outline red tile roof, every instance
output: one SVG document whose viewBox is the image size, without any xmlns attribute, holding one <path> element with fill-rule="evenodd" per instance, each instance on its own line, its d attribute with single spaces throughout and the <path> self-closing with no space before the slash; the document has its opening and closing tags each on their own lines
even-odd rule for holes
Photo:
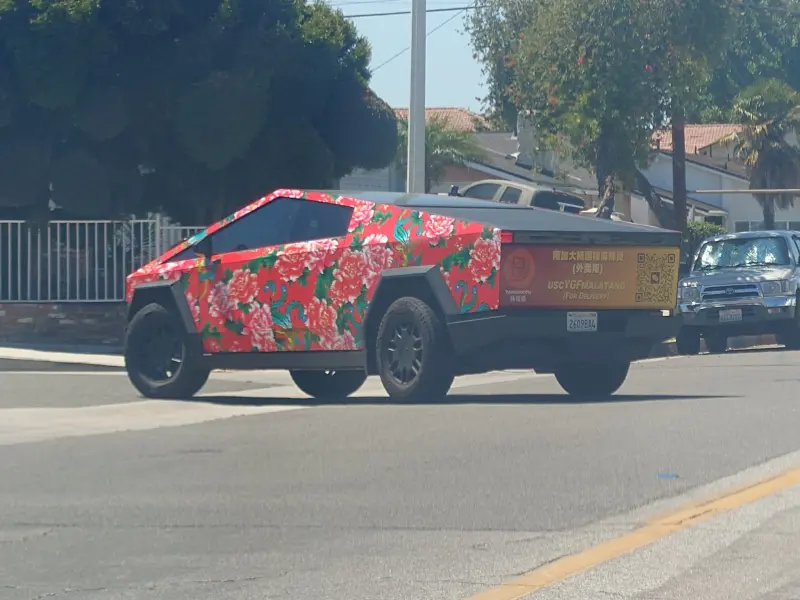
<svg viewBox="0 0 800 600">
<path fill-rule="evenodd" d="M 426 122 L 433 118 L 438 118 L 448 123 L 455 131 L 475 132 L 481 129 L 488 129 L 488 123 L 484 117 L 469 110 L 464 108 L 454 107 L 432 107 L 426 109 Z M 408 109 L 404 108 L 395 108 L 394 110 L 398 119 L 407 120 L 408 116 Z"/>
<path fill-rule="evenodd" d="M 694 154 L 702 149 L 714 144 L 727 135 L 741 131 L 741 126 L 734 124 L 687 124 L 685 127 L 685 150 L 687 154 Z M 673 149 L 671 129 L 666 129 L 655 133 L 653 137 L 653 145 L 661 150 L 671 152 Z"/>
</svg>

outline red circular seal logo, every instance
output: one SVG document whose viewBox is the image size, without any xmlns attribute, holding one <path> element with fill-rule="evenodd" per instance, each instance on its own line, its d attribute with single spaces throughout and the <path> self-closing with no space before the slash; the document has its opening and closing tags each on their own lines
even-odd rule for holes
<svg viewBox="0 0 800 600">
<path fill-rule="evenodd" d="M 503 269 L 503 279 L 508 287 L 525 288 L 531 284 L 534 278 L 536 269 L 533 255 L 529 250 L 522 248 L 518 248 L 513 250 L 505 257 Z"/>
</svg>

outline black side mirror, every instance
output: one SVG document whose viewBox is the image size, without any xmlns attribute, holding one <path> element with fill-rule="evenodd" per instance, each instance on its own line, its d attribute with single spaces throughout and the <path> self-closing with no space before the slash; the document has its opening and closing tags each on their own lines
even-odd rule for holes
<svg viewBox="0 0 800 600">
<path fill-rule="evenodd" d="M 450 196 L 459 196 L 459 186 L 457 185 L 452 185 L 448 194 Z"/>
<path fill-rule="evenodd" d="M 687 276 L 691 271 L 690 264 L 686 262 L 681 262 L 679 265 L 679 278 L 682 278 Z"/>
</svg>

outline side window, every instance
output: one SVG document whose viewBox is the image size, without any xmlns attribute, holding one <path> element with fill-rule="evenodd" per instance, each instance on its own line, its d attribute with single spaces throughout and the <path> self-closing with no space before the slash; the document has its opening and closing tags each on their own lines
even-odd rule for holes
<svg viewBox="0 0 800 600">
<path fill-rule="evenodd" d="M 799 236 L 793 236 L 792 235 L 795 246 L 798 255 L 800 255 L 800 238 L 797 237 Z"/>
<path fill-rule="evenodd" d="M 499 185 L 495 184 L 478 184 L 468 189 L 464 194 L 465 197 L 487 200 L 492 200 L 499 189 Z"/>
<path fill-rule="evenodd" d="M 248 250 L 297 242 L 346 235 L 353 209 L 349 207 L 293 198 L 277 198 L 258 209 L 225 226 L 211 235 L 213 254 L 220 254 Z M 194 249 L 190 247 L 172 258 L 171 262 L 186 260 L 194 257 Z"/>
<path fill-rule="evenodd" d="M 327 238 L 340 237 L 347 235 L 348 230 L 353 211 L 353 207 L 314 201 L 301 201 L 303 205 L 298 214 L 291 236 L 293 242 L 308 241 Z"/>
<path fill-rule="evenodd" d="M 301 208 L 303 201 L 289 198 L 278 198 L 266 204 L 257 210 L 231 223 L 211 235 L 213 251 L 215 255 L 224 253 L 254 249 L 287 243 L 291 240 L 291 234 Z"/>
<path fill-rule="evenodd" d="M 522 193 L 520 189 L 512 187 L 507 187 L 503 193 L 500 198 L 500 203 L 518 204 Z"/>
</svg>

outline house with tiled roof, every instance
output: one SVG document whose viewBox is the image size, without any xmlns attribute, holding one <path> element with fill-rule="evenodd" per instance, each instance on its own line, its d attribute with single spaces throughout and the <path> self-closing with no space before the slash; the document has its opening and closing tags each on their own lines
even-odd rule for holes
<svg viewBox="0 0 800 600">
<path fill-rule="evenodd" d="M 733 143 L 723 143 L 723 138 L 741 131 L 741 126 L 736 124 L 717 123 L 713 124 L 686 124 L 685 129 L 686 176 L 688 219 L 715 222 L 723 225 L 730 231 L 754 230 L 761 227 L 764 213 L 753 194 L 727 192 L 723 190 L 748 190 L 749 182 L 745 166 L 736 159 Z M 652 139 L 653 152 L 649 165 L 643 172 L 660 197 L 668 204 L 672 202 L 672 178 L 673 144 L 671 130 L 656 131 Z M 548 173 L 559 171 L 558 178 L 574 186 L 585 188 L 597 203 L 596 184 L 594 174 L 570 164 L 564 159 L 556 159 L 550 152 L 532 153 L 531 161 Z M 632 193 L 629 199 L 622 199 L 628 214 L 635 222 L 656 225 L 657 221 L 641 194 Z M 800 201 L 797 207 L 776 213 L 776 226 L 780 228 L 800 229 Z M 519 127 L 521 144 L 520 151 L 525 154 L 525 148 L 535 148 L 535 124 L 523 122 Z"/>
<path fill-rule="evenodd" d="M 485 131 L 490 131 L 491 127 L 485 117 L 475 113 L 465 108 L 455 107 L 433 107 L 426 109 L 426 121 L 433 119 L 437 119 L 445 122 L 453 130 L 458 131 L 475 133 Z M 397 118 L 406 121 L 408 118 L 408 109 L 404 108 L 396 108 L 394 111 Z"/>
<path fill-rule="evenodd" d="M 736 157 L 733 143 L 723 143 L 724 139 L 741 131 L 742 125 L 717 123 L 713 124 L 686 124 L 685 129 L 687 196 L 717 207 L 718 211 L 724 213 L 722 220 L 729 231 L 742 231 L 755 230 L 762 227 L 763 212 L 755 196 L 751 194 L 729 193 L 700 193 L 704 190 L 746 190 L 750 186 L 745 166 Z M 645 173 L 656 188 L 664 188 L 671 199 L 673 147 L 671 130 L 657 132 L 653 137 L 654 158 Z M 776 213 L 776 228 L 800 229 L 800 206 Z"/>
<path fill-rule="evenodd" d="M 475 181 L 491 178 L 524 182 L 533 180 L 531 170 L 514 164 L 518 146 L 516 138 L 512 133 L 493 131 L 486 118 L 465 108 L 457 107 L 431 107 L 426 109 L 426 121 L 438 119 L 443 121 L 454 130 L 472 133 L 476 136 L 476 142 L 484 151 L 485 158 L 481 163 L 471 162 L 463 166 L 454 166 L 447 169 L 443 180 L 432 189 L 432 193 L 447 192 L 452 185 L 463 186 Z M 374 170 L 356 170 L 339 181 L 339 190 L 366 190 L 403 191 L 405 187 L 405 174 L 391 166 L 384 169 Z M 408 108 L 395 108 L 398 119 L 408 119 Z"/>
</svg>

